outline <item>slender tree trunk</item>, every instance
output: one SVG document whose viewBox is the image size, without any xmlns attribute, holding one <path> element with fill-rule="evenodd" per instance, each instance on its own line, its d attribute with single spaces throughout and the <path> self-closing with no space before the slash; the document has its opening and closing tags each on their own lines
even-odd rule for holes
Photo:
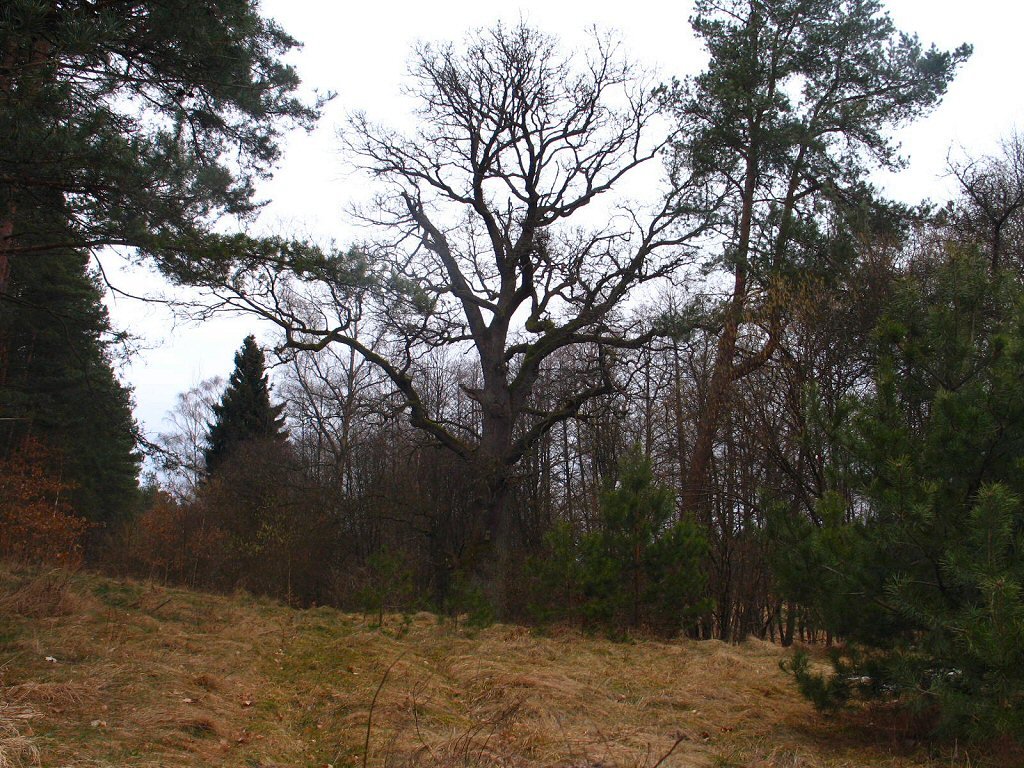
<svg viewBox="0 0 1024 768">
<path fill-rule="evenodd" d="M 673 348 L 673 400 L 672 404 L 676 435 L 676 447 L 678 454 L 678 463 L 680 490 L 684 492 L 687 487 L 688 471 L 686 436 L 684 425 L 682 394 L 682 381 L 680 359 L 678 343 L 674 343 Z M 683 509 L 685 512 L 688 508 L 684 498 Z"/>
<path fill-rule="evenodd" d="M 576 524 L 574 513 L 572 478 L 572 458 L 570 454 L 568 431 L 568 421 L 562 421 L 562 457 L 564 469 L 564 505 L 567 519 L 572 525 Z"/>
<path fill-rule="evenodd" d="M 644 454 L 651 457 L 653 451 L 654 436 L 653 417 L 653 411 L 655 406 L 652 395 L 652 359 L 649 348 L 642 353 L 642 360 L 644 376 L 644 394 L 643 411 L 644 433 Z"/>
<path fill-rule="evenodd" d="M 694 519 L 702 519 L 710 526 L 710 506 L 706 487 L 717 428 L 727 401 L 734 375 L 734 366 L 739 328 L 745 308 L 747 293 L 747 263 L 753 219 L 753 200 L 757 182 L 756 147 L 751 146 L 747 159 L 736 253 L 736 261 L 733 290 L 726 312 L 723 329 L 717 345 L 714 365 L 705 405 L 697 426 L 697 432 L 682 497 L 683 511 Z"/>
<path fill-rule="evenodd" d="M 796 616 L 797 612 L 795 604 L 791 601 L 787 601 L 786 606 L 785 626 L 782 632 L 782 645 L 787 648 L 793 644 L 796 626 Z"/>
<path fill-rule="evenodd" d="M 714 366 L 705 404 L 697 426 L 696 436 L 686 477 L 682 498 L 683 511 L 710 526 L 710 503 L 707 484 L 715 438 L 731 389 L 739 326 L 744 306 L 746 291 L 746 269 L 738 266 L 735 278 L 733 293 L 722 334 L 717 345 Z"/>
<path fill-rule="evenodd" d="M 10 273 L 10 252 L 11 238 L 13 234 L 13 220 L 0 221 L 0 309 L 3 309 L 2 305 L 8 292 Z M 0 333 L 0 387 L 5 386 L 8 378 L 9 364 L 9 341 L 4 335 Z M 13 209 L 13 205 L 9 205 L 8 209 Z"/>
<path fill-rule="evenodd" d="M 13 222 L 15 211 L 15 205 L 13 200 L 7 200 L 6 208 L 0 221 L 0 301 L 7 294 L 10 271 L 10 251 L 14 229 Z M 15 41 L 11 39 L 4 53 L 0 73 L 0 92 L 6 99 L 10 99 L 14 81 L 13 74 L 16 64 L 16 48 Z M 5 364 L 4 355 L 7 346 L 4 340 L 0 338 L 0 386 L 4 381 Z"/>
<path fill-rule="evenodd" d="M 451 591 L 452 564 L 450 553 L 443 543 L 441 532 L 437 530 L 436 521 L 434 526 L 427 534 L 429 555 L 432 572 L 432 586 L 433 598 L 435 606 L 439 611 L 443 610 L 450 597 Z"/>
<path fill-rule="evenodd" d="M 10 218 L 0 221 L 0 298 L 6 295 L 8 288 L 10 273 L 10 260 L 11 240 L 13 236 L 13 214 L 10 210 L 14 205 L 8 205 Z"/>
</svg>

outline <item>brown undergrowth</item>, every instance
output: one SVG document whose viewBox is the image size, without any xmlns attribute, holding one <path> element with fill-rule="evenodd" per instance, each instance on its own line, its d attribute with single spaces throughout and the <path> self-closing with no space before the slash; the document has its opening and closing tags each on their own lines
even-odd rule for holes
<svg viewBox="0 0 1024 768">
<path fill-rule="evenodd" d="M 0 767 L 37 765 L 94 768 L 101 766 L 423 766 L 441 768 L 477 766 L 654 767 L 687 766 L 774 768 L 925 768 L 1019 764 L 1020 755 L 989 757 L 947 748 L 930 753 L 887 719 L 876 728 L 868 711 L 826 718 L 800 698 L 778 664 L 785 651 L 755 640 L 736 647 L 716 642 L 612 642 L 567 631 L 540 636 L 526 628 L 499 625 L 478 631 L 443 623 L 431 614 L 388 618 L 381 628 L 365 617 L 324 608 L 300 611 L 248 596 L 216 596 L 82 574 L 41 573 L 0 566 Z"/>
</svg>

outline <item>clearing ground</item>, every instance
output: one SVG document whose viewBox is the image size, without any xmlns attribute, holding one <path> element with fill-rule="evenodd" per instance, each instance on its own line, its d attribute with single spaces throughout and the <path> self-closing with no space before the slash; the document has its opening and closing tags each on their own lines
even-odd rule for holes
<svg viewBox="0 0 1024 768">
<path fill-rule="evenodd" d="M 0 766 L 247 766 L 562 766 L 576 768 L 715 766 L 832 768 L 1021 765 L 1021 755 L 968 755 L 950 745 L 929 750 L 911 737 L 902 722 L 879 709 L 824 717 L 802 700 L 778 665 L 788 652 L 757 640 L 734 646 L 714 642 L 611 642 L 566 631 L 543 637 L 525 628 L 500 625 L 478 630 L 441 621 L 429 614 L 387 617 L 382 628 L 366 617 L 325 608 L 299 610 L 243 595 L 226 597 L 80 574 L 32 572 L 0 565 Z"/>
</svg>

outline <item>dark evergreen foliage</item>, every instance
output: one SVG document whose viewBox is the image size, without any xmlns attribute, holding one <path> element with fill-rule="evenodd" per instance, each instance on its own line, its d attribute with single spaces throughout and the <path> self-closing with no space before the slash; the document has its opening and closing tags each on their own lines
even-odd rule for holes
<svg viewBox="0 0 1024 768">
<path fill-rule="evenodd" d="M 937 716 L 937 725 L 953 734 L 973 736 L 1024 735 L 1024 451 L 1024 297 L 1019 286 L 989 272 L 984 258 L 955 252 L 917 265 L 897 288 L 887 320 L 878 329 L 879 356 L 874 394 L 857 404 L 848 441 L 854 476 L 847 479 L 855 494 L 851 518 L 842 499 L 830 496 L 821 504 L 822 527 L 807 526 L 802 567 L 779 571 L 790 594 L 812 605 L 828 628 L 851 644 L 836 660 L 836 677 L 830 682 L 815 679 L 804 664 L 795 667 L 802 686 L 819 702 L 843 700 L 855 694 L 895 696 Z"/>
<path fill-rule="evenodd" d="M 576 611 L 588 623 L 617 633 L 625 627 L 650 630 L 670 636 L 676 633 L 712 607 L 704 596 L 707 581 L 704 563 L 708 548 L 706 537 L 693 521 L 678 519 L 672 491 L 654 478 L 650 460 L 635 446 L 620 461 L 616 483 L 601 494 L 598 526 L 575 541 L 570 526 L 556 526 L 548 536 L 545 561 L 537 564 L 540 589 L 544 594 L 535 601 L 534 614 L 541 618 L 573 618 Z"/>
<path fill-rule="evenodd" d="M 205 455 L 207 473 L 214 474 L 223 462 L 239 445 L 252 441 L 284 443 L 288 435 L 284 429 L 283 404 L 272 405 L 264 355 L 252 334 L 245 339 L 241 348 L 234 358 L 235 365 L 220 403 L 213 406 L 214 420 L 210 427 Z"/>
<path fill-rule="evenodd" d="M 620 461 L 617 484 L 601 494 L 601 529 L 583 537 L 581 544 L 581 579 L 586 615 L 612 625 L 646 626 L 666 634 L 673 634 L 711 607 L 704 595 L 707 579 L 703 564 L 707 553 L 707 541 L 700 529 L 689 519 L 678 520 L 672 491 L 654 478 L 650 461 L 637 446 Z"/>
<path fill-rule="evenodd" d="M 254 0 L 184 0 L 39 3 L 35 0 L 5 0 L 0 18 L 0 132 L 3 142 L 0 163 L 0 295 L 5 262 L 35 253 L 71 247 L 90 249 L 109 244 L 135 246 L 168 274 L 185 281 L 195 277 L 198 269 L 222 264 L 228 259 L 224 237 L 213 232 L 210 225 L 221 215 L 247 216 L 257 209 L 253 183 L 267 175 L 279 156 L 280 132 L 290 124 L 311 128 L 321 104 L 306 105 L 294 97 L 299 77 L 280 59 L 299 44 L 274 23 L 260 16 Z"/>
<path fill-rule="evenodd" d="M 13 263 L 8 300 L 0 302 L 0 334 L 7 357 L 0 361 L 0 450 L 8 451 L 27 435 L 41 441 L 55 453 L 55 464 L 50 471 L 72 487 L 72 511 L 94 522 L 109 525 L 129 516 L 137 503 L 137 480 L 140 458 L 136 450 L 136 426 L 132 417 L 130 392 L 120 383 L 113 369 L 113 337 L 97 278 L 88 271 L 88 257 L 73 252 L 40 254 Z"/>
</svg>

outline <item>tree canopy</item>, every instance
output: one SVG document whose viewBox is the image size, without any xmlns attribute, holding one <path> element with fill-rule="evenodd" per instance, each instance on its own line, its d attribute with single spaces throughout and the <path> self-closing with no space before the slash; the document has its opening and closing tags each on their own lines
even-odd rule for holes
<svg viewBox="0 0 1024 768">
<path fill-rule="evenodd" d="M 264 316 L 284 329 L 286 347 L 316 351 L 334 343 L 351 348 L 384 371 L 403 400 L 413 424 L 468 461 L 479 482 L 479 536 L 494 542 L 505 537 L 508 520 L 503 508 L 509 471 L 545 433 L 612 388 L 606 367 L 615 350 L 637 348 L 660 327 L 631 317 L 621 307 L 641 286 L 667 279 L 687 257 L 686 244 L 696 233 L 675 227 L 679 194 L 668 190 L 650 210 L 622 208 L 596 226 L 584 225 L 580 213 L 617 187 L 625 176 L 657 157 L 669 138 L 657 128 L 658 99 L 653 88 L 620 54 L 613 40 L 599 37 L 583 57 L 563 54 L 554 39 L 525 24 L 497 26 L 470 36 L 464 44 L 422 45 L 414 55 L 410 90 L 418 101 L 419 127 L 410 137 L 355 115 L 345 137 L 354 161 L 379 182 L 380 195 L 363 214 L 374 235 L 351 253 L 320 256 L 297 252 L 234 275 L 213 288 L 227 305 Z M 432 359 L 459 357 L 469 352 L 475 367 L 460 384 L 475 404 L 473 411 L 459 416 L 429 397 L 424 374 Z M 558 355 L 575 362 L 558 397 L 543 403 L 533 397 L 536 384 Z"/>
<path fill-rule="evenodd" d="M 1020 697 L 1024 626 L 1024 572 L 1021 549 L 1024 442 L 1024 321 L 1021 288 L 1004 273 L 990 274 L 984 255 L 954 250 L 930 254 L 896 285 L 887 312 L 876 332 L 878 361 L 874 390 L 855 403 L 845 427 L 846 478 L 857 514 L 847 517 L 844 499 L 831 493 L 820 500 L 821 526 L 804 525 L 801 556 L 780 572 L 786 590 L 801 597 L 848 646 L 835 655 L 838 673 L 827 683 L 798 663 L 798 679 L 820 704 L 832 705 L 853 695 L 896 696 L 924 708 L 935 707 L 946 732 L 976 736 L 1022 733 L 1024 713 Z"/>
<path fill-rule="evenodd" d="M 318 115 L 321 99 L 307 105 L 295 96 L 300 81 L 295 71 L 280 59 L 299 44 L 272 21 L 262 17 L 254 0 L 144 2 L 137 0 L 46 2 L 9 0 L 0 14 L 0 132 L 0 296 L 4 295 L 8 265 L 13 258 L 71 248 L 93 250 L 110 245 L 129 246 L 177 279 L 190 279 L 198 266 L 217 265 L 226 259 L 222 239 L 211 226 L 222 215 L 247 217 L 260 207 L 254 196 L 254 182 L 267 175 L 279 156 L 281 132 L 291 124 L 310 128 Z"/>
<path fill-rule="evenodd" d="M 900 166 L 891 130 L 918 117 L 938 102 L 959 65 L 971 54 L 970 45 L 948 52 L 923 47 L 915 37 L 897 31 L 877 0 L 698 0 L 692 26 L 711 56 L 706 70 L 696 77 L 676 84 L 666 95 L 680 127 L 671 162 L 676 184 L 713 192 L 714 208 L 697 210 L 718 235 L 707 265 L 731 275 L 731 288 L 721 305 L 713 374 L 689 464 L 685 504 L 694 511 L 705 505 L 705 487 L 718 424 L 733 383 L 764 364 L 777 350 L 786 327 L 787 287 L 814 275 L 835 274 L 853 254 L 852 244 L 864 231 L 893 221 L 865 178 L 870 168 Z"/>
</svg>

